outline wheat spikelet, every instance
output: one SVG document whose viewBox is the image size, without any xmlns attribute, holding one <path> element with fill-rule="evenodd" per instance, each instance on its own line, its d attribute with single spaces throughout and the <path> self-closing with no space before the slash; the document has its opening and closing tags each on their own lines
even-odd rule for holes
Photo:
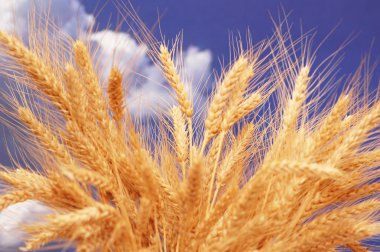
<svg viewBox="0 0 380 252">
<path fill-rule="evenodd" d="M 11 171 L 1 171 L 0 176 L 1 180 L 7 183 L 13 187 L 20 190 L 25 190 L 29 192 L 34 192 L 40 194 L 40 196 L 46 196 L 48 198 L 53 195 L 53 190 L 51 186 L 51 182 L 46 177 L 39 175 L 35 173 L 29 172 L 26 169 L 20 168 L 19 169 L 15 169 Z"/>
<path fill-rule="evenodd" d="M 30 172 L 23 168 L 20 168 L 13 171 L 4 172 L 0 172 L 0 176 L 1 180 L 6 182 L 14 188 L 28 192 L 31 198 L 44 202 L 52 206 L 69 209 L 82 207 L 86 205 L 90 205 L 94 202 L 76 183 L 66 179 L 58 174 L 50 174 L 46 177 L 32 172 Z M 66 187 L 57 187 L 58 183 L 57 178 L 58 177 L 60 181 L 66 183 Z"/>
<path fill-rule="evenodd" d="M 228 100 L 232 90 L 239 84 L 238 82 L 243 72 L 246 68 L 248 64 L 248 60 L 244 56 L 238 58 L 231 68 L 226 74 L 217 91 L 214 96 L 209 108 L 205 122 L 205 126 L 206 130 L 204 140 L 204 144 L 207 144 L 210 139 L 221 131 L 221 125 L 223 118 L 223 111 L 228 102 Z"/>
<path fill-rule="evenodd" d="M 380 156 L 380 150 L 376 150 L 372 151 L 358 154 L 351 158 L 350 159 L 347 163 L 342 165 L 342 170 L 351 171 L 352 171 L 363 168 L 364 167 L 368 168 L 375 167 L 379 164 Z"/>
<path fill-rule="evenodd" d="M 107 92 L 108 90 L 109 103 L 111 110 L 113 114 L 113 117 L 120 129 L 120 124 L 123 117 L 124 108 L 123 101 L 124 95 L 122 83 L 122 74 L 118 68 L 114 67 L 111 70 L 108 80 L 108 87 Z"/>
<path fill-rule="evenodd" d="M 306 98 L 306 93 L 307 87 L 309 80 L 309 76 L 310 66 L 303 66 L 300 70 L 295 80 L 295 86 L 292 94 L 292 98 L 288 102 L 284 110 L 283 117 L 282 127 L 284 132 L 290 132 L 295 129 L 297 121 L 300 111 L 301 107 L 304 102 Z"/>
<path fill-rule="evenodd" d="M 231 92 L 231 94 L 229 102 L 229 108 L 228 108 L 226 113 L 227 113 L 229 109 L 234 109 L 239 106 L 239 102 L 240 104 L 244 99 L 244 94 L 246 93 L 250 83 L 254 75 L 254 70 L 255 62 L 253 62 L 248 64 L 246 68 L 244 68 L 239 78 L 238 84 L 235 88 L 233 92 Z"/>
<path fill-rule="evenodd" d="M 369 250 L 360 244 L 360 242 L 355 242 L 351 243 L 344 246 L 346 247 L 352 251 L 355 252 L 367 252 L 371 251 Z"/>
<path fill-rule="evenodd" d="M 342 144 L 345 138 L 346 134 L 342 134 L 345 133 L 349 130 L 352 125 L 353 118 L 352 116 L 348 116 L 343 119 L 344 120 L 337 121 L 337 128 L 336 130 L 338 134 L 333 137 L 328 145 L 319 150 L 319 152 L 316 158 L 316 162 L 320 163 L 324 162 L 328 162 L 326 161 L 331 158 L 331 156 L 336 149 Z"/>
<path fill-rule="evenodd" d="M 72 65 L 67 65 L 65 69 L 65 74 L 64 72 L 66 87 L 71 106 L 71 114 L 73 117 L 72 119 L 82 128 L 86 127 L 86 115 L 85 111 L 88 104 L 86 91 L 78 73 Z"/>
<path fill-rule="evenodd" d="M 329 167 L 321 166 L 314 164 L 301 163 L 289 161 L 281 161 L 283 162 L 273 163 L 270 168 L 259 170 L 253 178 L 246 184 L 241 193 L 230 209 L 230 218 L 224 221 L 226 223 L 220 222 L 220 226 L 216 226 L 216 230 L 220 229 L 225 224 L 227 227 L 222 237 L 227 238 L 232 234 L 241 229 L 244 224 L 248 221 L 250 216 L 254 214 L 256 208 L 254 206 L 266 198 L 256 192 L 263 191 L 271 192 L 268 189 L 272 184 L 266 185 L 270 177 L 274 174 L 281 174 L 285 176 L 284 172 L 281 171 L 289 172 L 289 174 L 299 174 L 299 176 L 307 176 L 312 178 L 316 176 L 326 179 L 329 179 L 333 176 L 341 176 L 341 173 L 336 169 Z M 298 187 L 304 182 L 302 181 L 295 180 L 295 185 L 290 186 L 288 183 L 288 187 Z M 276 212 L 281 208 L 277 203 L 272 211 Z M 259 228 L 264 228 L 264 223 L 254 225 L 252 221 L 252 225 L 256 226 Z M 291 203 L 294 201 L 287 201 L 284 196 L 283 202 L 287 203 Z M 221 245 L 210 244 L 211 248 L 215 246 L 219 247 Z M 212 235 L 210 239 L 217 239 Z M 284 209 L 292 209 L 284 207 Z M 254 230 L 258 232 L 261 230 Z M 220 232 L 217 230 L 216 234 Z"/>
<path fill-rule="evenodd" d="M 210 231 L 213 227 L 223 216 L 235 197 L 238 193 L 238 187 L 236 186 L 230 186 L 230 188 L 224 194 L 221 199 L 217 202 L 216 206 L 212 209 L 209 215 L 201 221 L 199 225 L 197 230 L 196 237 L 198 240 L 198 246 L 200 246 L 199 243 L 203 242 L 206 238 Z"/>
<path fill-rule="evenodd" d="M 351 154 L 363 141 L 366 137 L 369 131 L 378 125 L 380 121 L 380 103 L 376 103 L 371 109 L 358 123 L 358 124 L 353 127 L 347 135 L 340 146 L 336 149 L 330 158 L 327 162 L 328 162 L 334 165 L 339 165 L 339 162 L 349 154 Z"/>
<path fill-rule="evenodd" d="M 39 140 L 41 142 L 45 149 L 50 151 L 58 161 L 62 164 L 62 168 L 65 174 L 72 178 L 74 177 L 79 181 L 99 186 L 99 187 L 108 191 L 112 191 L 113 188 L 109 181 L 105 178 L 100 176 L 96 173 L 91 173 L 87 171 L 82 169 L 78 169 L 74 163 L 69 153 L 66 149 L 59 141 L 53 133 L 37 120 L 30 110 L 22 107 L 19 107 L 18 111 L 20 118 L 25 125 L 26 125 Z"/>
<path fill-rule="evenodd" d="M 56 232 L 50 231 L 45 231 L 41 232 L 41 230 L 39 230 L 39 234 L 35 237 L 29 240 L 27 244 L 23 247 L 20 248 L 21 251 L 30 251 L 30 250 L 38 248 L 44 244 L 45 244 L 51 240 L 52 240 L 58 237 L 60 234 Z"/>
<path fill-rule="evenodd" d="M 165 77 L 170 85 L 175 91 L 177 96 L 177 99 L 180 105 L 181 111 L 185 114 L 187 118 L 191 118 L 193 113 L 192 105 L 189 99 L 186 91 L 185 86 L 177 72 L 174 63 L 171 58 L 171 56 L 167 47 L 163 45 L 160 45 L 160 59 L 165 76 Z"/>
<path fill-rule="evenodd" d="M 47 65 L 35 54 L 26 48 L 23 43 L 16 38 L 4 32 L 0 32 L 0 45 L 6 48 L 5 53 L 15 60 L 19 64 L 21 65 L 24 72 L 32 79 L 36 89 L 37 89 L 44 93 L 60 110 L 65 116 L 69 116 L 69 102 L 66 94 L 62 85 L 53 73 L 52 69 Z"/>
<path fill-rule="evenodd" d="M 29 109 L 23 107 L 19 107 L 18 110 L 19 117 L 23 123 L 27 126 L 34 136 L 36 136 L 45 149 L 51 151 L 56 158 L 64 164 L 71 164 L 72 162 L 70 155 L 65 148 L 59 141 L 55 135 L 39 121 Z"/>
<path fill-rule="evenodd" d="M 57 216 L 55 215 L 51 217 L 48 224 L 45 228 L 45 232 L 41 232 L 41 227 L 28 227 L 27 230 L 30 233 L 38 233 L 31 241 L 27 242 L 24 248 L 27 251 L 32 249 L 36 249 L 44 245 L 48 241 L 58 236 L 66 236 L 67 232 L 71 229 L 77 225 L 85 225 L 86 223 L 111 221 L 114 217 L 113 208 L 99 205 L 95 207 L 90 207 L 79 210 L 73 213 L 59 215 Z M 83 233 L 87 236 L 91 236 L 91 233 Z"/>
<path fill-rule="evenodd" d="M 334 138 L 337 133 L 341 130 L 340 123 L 344 115 L 347 113 L 348 105 L 350 101 L 350 96 L 346 95 L 341 97 L 337 102 L 328 115 L 322 122 L 321 126 L 317 131 L 313 133 L 312 142 L 313 146 L 310 151 L 311 154 L 324 146 L 326 144 Z"/>
<path fill-rule="evenodd" d="M 219 172 L 217 176 L 217 182 L 219 185 L 223 185 L 227 184 L 228 180 L 234 176 L 239 175 L 243 172 L 236 169 L 233 169 L 236 164 L 244 157 L 243 153 L 245 152 L 251 140 L 254 128 L 253 124 L 247 124 L 241 131 L 238 137 L 235 141 L 230 151 L 224 158 L 220 166 Z M 242 164 L 240 170 L 244 167 Z"/>
<path fill-rule="evenodd" d="M 109 166 L 106 160 L 103 156 L 98 155 L 98 151 L 96 148 L 88 138 L 87 136 L 83 134 L 77 126 L 72 123 L 68 123 L 66 127 L 69 133 L 68 139 L 64 139 L 65 143 L 68 147 L 72 154 L 74 156 L 80 160 L 91 169 L 97 171 L 107 170 Z"/>
<path fill-rule="evenodd" d="M 227 111 L 223 120 L 222 125 L 222 130 L 225 131 L 227 130 L 239 120 L 243 118 L 250 113 L 254 109 L 258 106 L 262 99 L 261 95 L 257 93 L 253 93 L 240 104 L 239 105 L 234 107 L 234 109 L 227 110 Z"/>
<path fill-rule="evenodd" d="M 201 201 L 202 170 L 202 162 L 201 158 L 194 154 L 196 156 L 192 165 L 189 170 L 188 179 L 184 186 L 183 193 L 183 207 L 182 214 L 186 214 L 182 218 L 181 228 L 182 232 L 180 232 L 179 249 L 181 251 L 188 247 L 191 241 L 188 239 L 193 237 L 194 229 L 198 221 L 199 215 L 199 208 Z M 192 220 L 186 220 L 187 213 L 192 216 Z"/>
<path fill-rule="evenodd" d="M 188 133 L 186 127 L 186 122 L 181 111 L 178 107 L 173 107 L 171 111 L 171 115 L 173 123 L 174 129 L 174 135 L 176 146 L 176 151 L 178 160 L 182 167 L 182 173 L 184 177 L 185 175 L 185 167 L 188 156 Z"/>
<path fill-rule="evenodd" d="M 108 122 L 108 115 L 106 111 L 106 103 L 100 87 L 98 78 L 93 67 L 91 57 L 89 53 L 88 49 L 85 44 L 81 41 L 77 41 L 73 46 L 73 50 L 76 62 L 80 68 L 85 83 L 85 87 L 88 95 L 88 100 L 89 104 L 95 104 L 87 109 L 94 114 L 96 119 L 103 124 L 103 128 L 107 128 L 104 123 Z"/>
<path fill-rule="evenodd" d="M 343 225 L 349 220 L 356 215 L 362 214 L 366 211 L 370 211 L 371 207 L 376 206 L 377 202 L 373 202 L 369 201 L 354 206 L 335 210 L 322 216 L 318 217 L 310 222 L 305 224 L 298 232 L 293 235 L 291 243 L 288 241 L 289 246 L 286 251 L 304 251 L 306 250 L 317 251 L 319 245 L 321 249 L 332 248 L 338 244 L 345 243 L 354 238 L 354 240 L 360 240 L 368 236 L 372 232 L 377 232 L 373 228 L 370 223 L 360 223 L 356 226 L 352 227 L 351 225 Z M 324 234 L 329 233 L 329 228 L 334 228 L 333 237 L 328 239 Z M 343 223 L 338 228 L 333 224 L 335 220 Z M 299 239 L 296 235 L 300 235 L 301 233 L 303 239 Z M 308 236 L 309 232 L 315 234 L 312 236 Z M 277 245 L 275 245 L 270 249 L 275 249 Z M 331 243 L 336 241 L 336 244 Z M 314 239 L 310 240 L 311 237 Z"/>
<path fill-rule="evenodd" d="M 212 170 L 211 182 L 209 187 L 208 202 L 214 197 L 216 197 L 217 192 L 213 194 L 214 182 L 216 178 L 217 170 L 217 165 L 219 161 L 222 146 L 227 129 L 232 126 L 235 122 L 243 117 L 251 111 L 254 107 L 258 105 L 257 97 L 253 94 L 254 99 L 247 99 L 248 103 L 245 103 L 243 109 L 234 112 L 234 108 L 238 107 L 237 104 L 232 104 L 233 107 L 228 103 L 231 92 L 235 89 L 241 89 L 237 86 L 243 75 L 243 81 L 248 81 L 246 78 L 245 71 L 248 67 L 250 71 L 248 61 L 245 57 L 241 56 L 226 74 L 216 93 L 213 98 L 205 120 L 205 130 L 203 142 L 201 151 L 203 151 L 210 139 L 219 133 L 222 132 L 219 139 L 219 148 L 216 155 L 215 164 Z M 223 113 L 226 106 L 227 106 L 227 116 Z M 238 103 L 236 99 L 235 103 Z M 207 209 L 208 210 L 210 205 L 209 205 Z"/>
<path fill-rule="evenodd" d="M 86 184 L 95 186 L 99 188 L 108 192 L 112 192 L 115 193 L 116 189 L 114 183 L 113 185 L 113 181 L 111 181 L 106 177 L 102 176 L 101 174 L 76 167 L 75 168 L 71 167 L 67 167 L 67 168 L 73 175 L 75 179 L 81 182 Z"/>
<path fill-rule="evenodd" d="M 152 218 L 153 208 L 151 202 L 147 199 L 143 198 L 140 202 L 140 206 L 138 218 L 136 222 L 137 223 L 136 225 L 140 227 L 142 227 L 137 230 L 137 236 L 142 238 L 141 239 L 140 243 L 145 244 L 149 244 L 150 234 L 152 234 L 153 230 L 153 228 L 150 222 Z"/>
<path fill-rule="evenodd" d="M 18 191 L 16 191 L 5 194 L 0 196 L 0 211 L 6 208 L 11 205 L 21 202 L 22 202 L 30 198 L 30 195 L 24 191 L 20 190 Z"/>
</svg>

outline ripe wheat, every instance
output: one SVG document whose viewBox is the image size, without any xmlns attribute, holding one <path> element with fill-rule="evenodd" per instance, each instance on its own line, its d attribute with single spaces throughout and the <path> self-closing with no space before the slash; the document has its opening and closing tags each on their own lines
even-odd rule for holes
<svg viewBox="0 0 380 252">
<path fill-rule="evenodd" d="M 41 248 L 53 241 L 68 243 L 81 252 L 100 251 L 300 251 L 334 251 L 346 248 L 352 251 L 369 251 L 377 248 L 364 240 L 380 234 L 380 226 L 377 222 L 380 208 L 375 196 L 380 190 L 380 185 L 374 181 L 379 175 L 380 154 L 379 143 L 380 101 L 376 95 L 363 95 L 355 91 L 363 89 L 360 81 L 343 93 L 334 105 L 313 113 L 318 104 L 325 102 L 318 92 L 319 79 L 324 79 L 315 72 L 314 59 L 305 57 L 308 46 L 292 41 L 287 47 L 285 37 L 264 41 L 261 46 L 237 51 L 234 59 L 218 79 L 204 118 L 196 116 L 196 108 L 175 63 L 175 50 L 170 50 L 165 42 L 157 49 L 153 43 L 151 54 L 176 96 L 178 104 L 166 113 L 157 116 L 158 136 L 147 135 L 143 126 L 129 112 L 124 91 L 123 69 L 113 68 L 109 76 L 107 91 L 104 95 L 89 48 L 81 41 L 50 45 L 41 44 L 40 50 L 66 51 L 67 57 L 43 58 L 38 52 L 27 48 L 18 38 L 0 31 L 1 56 L 8 58 L 1 73 L 17 81 L 8 100 L 12 106 L 7 108 L 15 121 L 9 124 L 22 135 L 26 162 L 17 164 L 17 169 L 1 167 L 0 178 L 5 187 L 0 198 L 0 210 L 12 204 L 30 199 L 41 201 L 54 210 L 43 221 L 22 227 L 30 235 L 21 249 L 27 251 Z M 72 46 L 68 52 L 63 44 Z M 297 55 L 297 45 L 302 53 Z"/>
</svg>

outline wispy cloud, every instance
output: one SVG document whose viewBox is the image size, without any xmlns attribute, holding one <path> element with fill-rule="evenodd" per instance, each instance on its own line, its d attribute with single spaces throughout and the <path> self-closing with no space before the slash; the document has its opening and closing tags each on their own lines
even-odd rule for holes
<svg viewBox="0 0 380 252">
<path fill-rule="evenodd" d="M 28 36 L 28 19 L 32 10 L 39 15 L 44 15 L 49 14 L 54 20 L 59 29 L 61 29 L 73 37 L 77 37 L 78 33 L 86 30 L 94 23 L 94 16 L 86 13 L 83 5 L 77 0 L 56 0 L 52 1 L 38 0 L 33 1 L 27 0 L 9 0 L 5 1 L 0 1 L 0 29 L 10 32 L 15 32 L 23 38 L 26 39 Z"/>
<path fill-rule="evenodd" d="M 21 245 L 21 241 L 25 238 L 25 234 L 20 229 L 20 224 L 25 224 L 32 223 L 37 220 L 38 216 L 50 213 L 49 209 L 41 203 L 31 200 L 29 200 L 24 202 L 13 205 L 2 211 L 0 215 L 0 228 L 1 226 L 0 235 L 0 251 L 3 249 Z"/>
<path fill-rule="evenodd" d="M 174 104 L 174 100 L 170 88 L 164 80 L 158 67 L 152 64 L 146 53 L 147 49 L 146 45 L 139 44 L 128 33 L 117 32 L 106 30 L 95 33 L 90 38 L 95 47 L 99 49 L 96 55 L 101 59 L 97 59 L 99 67 L 101 71 L 103 79 L 106 79 L 112 66 L 117 65 L 125 74 L 125 76 L 128 80 L 128 98 L 127 96 L 128 107 L 133 114 L 140 116 L 145 116 L 154 114 L 158 110 L 166 109 Z M 207 78 L 210 74 L 210 69 L 212 58 L 210 50 L 201 50 L 195 46 L 191 46 L 184 52 L 183 59 L 183 65 L 181 69 L 185 81 L 192 96 L 199 100 L 203 98 L 202 89 L 198 86 L 207 82 Z"/>
</svg>

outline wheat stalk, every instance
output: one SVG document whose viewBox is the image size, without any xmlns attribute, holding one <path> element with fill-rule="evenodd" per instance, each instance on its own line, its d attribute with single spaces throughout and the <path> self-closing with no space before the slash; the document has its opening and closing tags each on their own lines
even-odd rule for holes
<svg viewBox="0 0 380 252">
<path fill-rule="evenodd" d="M 16 163 L 17 169 L 1 166 L 0 179 L 5 186 L 0 197 L 0 209 L 30 199 L 41 201 L 54 211 L 43 221 L 23 227 L 29 235 L 22 249 L 26 251 L 42 248 L 48 243 L 61 240 L 66 241 L 78 251 L 256 251 L 336 251 L 339 246 L 356 251 L 370 251 L 363 241 L 379 234 L 379 203 L 372 199 L 379 191 L 380 185 L 373 180 L 379 176 L 379 122 L 380 109 L 378 97 L 369 95 L 360 84 L 358 75 L 353 77 L 353 87 L 346 90 L 332 107 L 318 111 L 321 100 L 318 91 L 326 78 L 306 55 L 303 43 L 293 42 L 287 36 L 264 41 L 257 47 L 249 46 L 248 51 L 238 50 L 234 59 L 215 82 L 216 88 L 204 115 L 194 107 L 174 60 L 175 56 L 164 44 L 153 41 L 151 54 L 176 94 L 178 105 L 171 109 L 169 119 L 161 114 L 153 118 L 154 126 L 128 114 L 128 107 L 124 100 L 122 69 L 113 68 L 108 78 L 107 100 L 104 96 L 90 50 L 84 42 L 57 43 L 47 49 L 54 50 L 49 59 L 39 57 L 39 52 L 46 48 L 43 44 L 36 51 L 29 49 L 19 40 L 4 32 L 0 32 L 1 52 L 11 59 L 2 63 L 5 69 L 0 72 L 18 82 L 8 98 L 12 105 L 7 113 L 16 123 L 5 118 L 6 123 L 22 136 L 23 165 Z M 37 101 L 31 89 L 39 91 L 38 98 L 44 98 L 51 103 Z M 288 39 L 292 46 L 284 46 Z M 68 55 L 61 58 L 53 55 Z"/>
</svg>

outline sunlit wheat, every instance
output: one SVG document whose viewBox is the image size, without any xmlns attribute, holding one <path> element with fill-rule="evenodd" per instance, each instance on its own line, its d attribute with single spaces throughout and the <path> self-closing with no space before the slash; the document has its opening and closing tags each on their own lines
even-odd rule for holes
<svg viewBox="0 0 380 252">
<path fill-rule="evenodd" d="M 22 162 L 14 161 L 16 168 L 1 167 L 0 178 L 6 188 L 0 198 L 0 211 L 10 205 L 30 199 L 41 201 L 53 210 L 43 221 L 22 227 L 30 234 L 22 249 L 31 250 L 40 248 L 53 241 L 70 243 L 78 252 L 103 251 L 293 251 L 332 251 L 346 248 L 352 251 L 368 251 L 372 246 L 362 241 L 380 234 L 379 216 L 380 204 L 374 196 L 380 191 L 380 185 L 373 181 L 380 175 L 377 168 L 380 163 L 379 136 L 380 102 L 376 94 L 368 94 L 361 84 L 368 78 L 365 74 L 360 79 L 361 68 L 352 79 L 358 81 L 341 92 L 340 98 L 327 102 L 324 97 L 328 91 L 323 91 L 320 75 L 314 62 L 314 56 L 308 56 L 309 45 L 278 35 L 255 46 L 233 51 L 233 59 L 216 79 L 215 89 L 203 116 L 193 105 L 193 97 L 188 93 L 175 59 L 177 50 L 170 48 L 170 42 L 152 43 L 151 55 L 176 97 L 178 104 L 169 110 L 156 116 L 154 125 L 145 125 L 129 114 L 123 69 L 113 67 L 109 76 L 106 89 L 102 89 L 100 74 L 91 55 L 92 50 L 82 41 L 63 40 L 59 43 L 49 43 L 48 36 L 37 47 L 29 48 L 13 35 L 0 31 L 1 56 L 8 58 L 1 62 L 1 73 L 14 80 L 8 100 L 10 107 L 4 106 L 2 110 L 12 117 L 2 120 L 16 131 L 24 149 Z"/>
</svg>

